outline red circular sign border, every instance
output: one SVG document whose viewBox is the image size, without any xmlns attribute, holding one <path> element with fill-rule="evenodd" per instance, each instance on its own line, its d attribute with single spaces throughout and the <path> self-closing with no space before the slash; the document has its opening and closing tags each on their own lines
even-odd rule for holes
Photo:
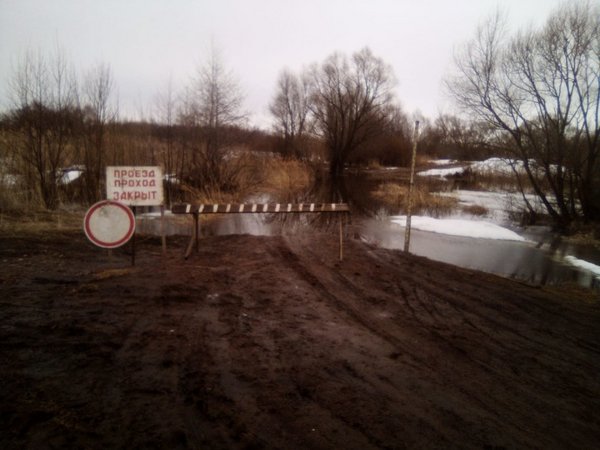
<svg viewBox="0 0 600 450">
<path fill-rule="evenodd" d="M 116 248 L 126 243 L 132 236 L 135 231 L 135 217 L 131 209 L 122 203 L 110 200 L 103 200 L 96 203 L 90 207 L 84 218 L 84 231 L 89 240 L 97 246 L 105 248 Z M 130 226 L 125 236 L 121 239 L 112 243 L 102 241 L 95 237 L 89 228 L 89 222 L 92 215 L 97 209 L 108 205 L 114 205 L 124 210 L 130 219 Z"/>
</svg>

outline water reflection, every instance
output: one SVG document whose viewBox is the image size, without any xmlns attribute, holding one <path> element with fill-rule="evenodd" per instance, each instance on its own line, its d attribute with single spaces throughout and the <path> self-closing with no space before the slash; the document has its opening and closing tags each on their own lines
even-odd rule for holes
<svg viewBox="0 0 600 450">
<path fill-rule="evenodd" d="M 211 215 L 201 216 L 200 221 L 200 236 L 207 236 L 235 234 L 268 235 L 277 234 L 277 228 L 266 221 L 264 215 L 254 214 L 231 214 L 229 215 Z M 161 225 L 161 219 L 159 214 L 141 214 L 136 216 L 136 231 L 142 234 L 157 235 L 161 235 L 161 230 L 164 226 L 164 235 L 169 236 L 178 235 L 191 236 L 193 232 L 193 221 L 191 215 L 176 215 L 166 212 L 164 221 Z"/>
<path fill-rule="evenodd" d="M 411 230 L 410 252 L 414 254 L 466 268 L 473 269 L 543 285 L 564 282 L 575 282 L 582 286 L 599 288 L 598 281 L 592 274 L 561 263 L 559 253 L 551 252 L 533 242 L 523 242 L 480 239 L 452 236 L 416 230 Z M 404 249 L 404 228 L 391 222 L 365 218 L 355 223 L 361 238 L 384 248 L 395 249 Z"/>
</svg>

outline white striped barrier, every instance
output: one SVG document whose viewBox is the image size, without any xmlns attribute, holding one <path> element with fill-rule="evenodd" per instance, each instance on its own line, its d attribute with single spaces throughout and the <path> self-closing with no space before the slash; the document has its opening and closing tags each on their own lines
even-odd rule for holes
<svg viewBox="0 0 600 450">
<path fill-rule="evenodd" d="M 239 213 L 319 213 L 323 212 L 346 213 L 350 212 L 348 205 L 344 203 L 299 203 L 295 204 L 289 203 L 279 203 L 257 204 L 254 203 L 250 204 L 177 204 L 172 206 L 172 212 L 175 214 L 216 214 Z"/>
<path fill-rule="evenodd" d="M 274 203 L 258 204 L 254 203 L 248 204 L 191 204 L 177 204 L 172 206 L 172 213 L 177 214 L 189 214 L 193 216 L 194 222 L 194 229 L 193 234 L 185 254 L 187 260 L 194 246 L 198 252 L 199 242 L 199 214 L 230 214 L 249 213 L 258 214 L 309 213 L 341 213 L 346 215 L 350 213 L 349 205 L 345 203 Z M 343 258 L 343 220 L 340 220 L 339 229 L 339 254 L 340 262 Z"/>
</svg>

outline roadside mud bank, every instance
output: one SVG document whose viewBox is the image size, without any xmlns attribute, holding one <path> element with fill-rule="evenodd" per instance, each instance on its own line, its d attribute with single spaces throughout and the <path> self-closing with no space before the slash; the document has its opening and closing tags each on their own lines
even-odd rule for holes
<svg viewBox="0 0 600 450">
<path fill-rule="evenodd" d="M 234 235 L 203 238 L 198 253 L 183 261 L 186 239 L 169 237 L 167 256 L 162 256 L 159 238 L 138 238 L 136 264 L 132 269 L 126 250 L 116 250 L 112 256 L 92 246 L 79 230 L 0 234 L 0 448 L 347 448 L 593 448 L 600 440 L 600 304 L 596 294 L 576 288 L 540 288 L 390 250 L 379 249 L 352 239 L 346 240 L 344 261 L 339 263 L 336 235 L 256 236 Z"/>
</svg>

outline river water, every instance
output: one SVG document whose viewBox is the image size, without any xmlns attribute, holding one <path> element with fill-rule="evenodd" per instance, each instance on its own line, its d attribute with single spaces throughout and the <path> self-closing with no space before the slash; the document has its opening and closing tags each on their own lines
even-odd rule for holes
<svg viewBox="0 0 600 450">
<path fill-rule="evenodd" d="M 527 241 L 511 241 L 487 239 L 479 239 L 412 230 L 409 251 L 414 254 L 466 268 L 478 270 L 541 285 L 573 282 L 583 286 L 600 289 L 600 279 L 589 271 L 579 269 L 567 263 L 563 258 L 569 254 L 600 265 L 600 257 L 599 252 L 585 246 L 579 246 L 565 242 L 554 236 L 546 229 L 536 228 L 528 230 L 521 230 L 521 234 Z M 358 225 L 363 239 L 385 248 L 396 249 L 403 249 L 405 228 L 389 222 L 372 219 L 362 219 Z"/>
</svg>

